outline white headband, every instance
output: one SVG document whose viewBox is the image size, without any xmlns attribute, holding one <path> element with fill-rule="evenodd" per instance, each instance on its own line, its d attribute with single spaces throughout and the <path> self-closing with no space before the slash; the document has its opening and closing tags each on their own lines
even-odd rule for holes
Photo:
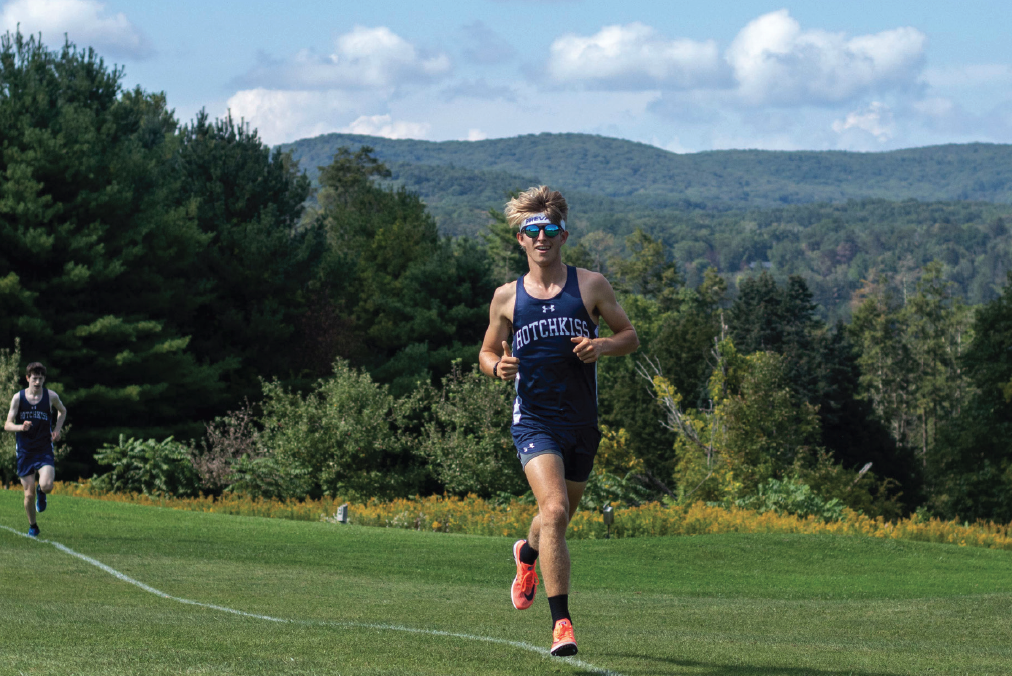
<svg viewBox="0 0 1012 676">
<path fill-rule="evenodd" d="M 553 224 L 551 220 L 543 213 L 539 213 L 526 218 L 521 225 L 521 229 L 529 225 L 544 225 Z M 558 224 L 562 230 L 566 230 L 566 225 L 565 220 L 560 219 Z"/>
</svg>

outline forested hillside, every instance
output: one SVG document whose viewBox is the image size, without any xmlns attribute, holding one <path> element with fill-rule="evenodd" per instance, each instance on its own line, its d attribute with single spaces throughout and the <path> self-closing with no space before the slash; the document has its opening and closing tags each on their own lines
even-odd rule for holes
<svg viewBox="0 0 1012 676">
<path fill-rule="evenodd" d="M 735 150 L 677 154 L 641 143 L 584 134 L 545 134 L 471 142 L 400 140 L 345 134 L 329 134 L 284 145 L 313 177 L 339 147 L 370 146 L 393 171 L 393 177 L 428 200 L 468 194 L 478 197 L 536 181 L 549 183 L 568 193 L 578 192 L 612 198 L 633 198 L 641 207 L 668 208 L 680 205 L 713 208 L 744 208 L 871 198 L 931 201 L 964 200 L 1012 203 L 1012 146 L 988 144 L 949 145 L 875 153 L 832 151 L 781 151 Z"/>
<path fill-rule="evenodd" d="M 670 211 L 666 212 L 596 213 L 587 220 L 586 235 L 579 240 L 594 260 L 606 260 L 622 253 L 621 239 L 639 227 L 666 243 L 690 284 L 700 283 L 707 268 L 713 267 L 735 281 L 766 269 L 780 279 L 795 273 L 806 279 L 825 318 L 848 318 L 852 296 L 867 283 L 883 278 L 902 291 L 911 289 L 921 268 L 935 260 L 944 264 L 944 275 L 964 299 L 975 304 L 995 299 L 1012 265 L 1012 205 L 963 202 L 888 201 L 875 199 L 833 204 L 798 205 L 740 212 Z"/>
</svg>

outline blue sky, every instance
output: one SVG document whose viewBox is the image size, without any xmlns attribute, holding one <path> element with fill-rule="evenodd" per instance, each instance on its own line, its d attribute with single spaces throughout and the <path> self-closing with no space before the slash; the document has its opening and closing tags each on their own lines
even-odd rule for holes
<svg viewBox="0 0 1012 676">
<path fill-rule="evenodd" d="M 467 2 L 285 2 L 213 0 L 159 3 L 124 0 L 11 0 L 0 3 L 0 19 L 6 28 L 41 33 L 46 43 L 57 47 L 65 33 L 80 46 L 92 45 L 110 62 L 125 66 L 127 85 L 164 92 L 184 123 L 203 107 L 215 117 L 229 112 L 250 122 L 270 144 L 336 131 L 433 140 L 494 138 L 541 132 L 586 132 L 630 139 L 681 152 L 731 148 L 880 150 L 954 142 L 1012 142 L 1012 41 L 1007 36 L 1012 10 L 1007 2 L 870 1 L 781 3 L 714 0 L 705 3 L 575 0 L 471 0 Z"/>
</svg>

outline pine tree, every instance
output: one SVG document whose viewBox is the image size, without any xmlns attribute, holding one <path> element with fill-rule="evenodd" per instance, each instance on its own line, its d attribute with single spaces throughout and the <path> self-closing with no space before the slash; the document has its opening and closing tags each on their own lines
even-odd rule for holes
<svg viewBox="0 0 1012 676">
<path fill-rule="evenodd" d="M 909 347 L 905 339 L 908 333 L 906 316 L 901 302 L 883 282 L 869 292 L 854 313 L 849 331 L 856 343 L 860 354 L 858 361 L 861 370 L 860 383 L 860 396 L 871 403 L 877 418 L 886 424 L 896 443 L 902 446 L 911 446 L 911 429 L 913 422 L 912 382 L 914 367 Z"/>
<path fill-rule="evenodd" d="M 142 437 L 176 435 L 182 438 L 200 432 L 199 412 L 219 402 L 221 364 L 198 361 L 189 349 L 190 338 L 167 319 L 190 301 L 187 277 L 197 253 L 210 242 L 185 207 L 174 205 L 170 158 L 177 152 L 176 125 L 162 95 L 122 89 L 123 70 L 107 68 L 93 50 L 79 50 L 69 43 L 51 52 L 37 38 L 7 33 L 0 44 L 0 174 L 6 178 L 0 185 L 0 345 L 21 336 L 24 358 L 45 362 L 52 382 L 62 383 L 61 393 L 75 422 L 75 456 L 69 472 L 87 471 L 91 450 L 121 433 Z"/>
<path fill-rule="evenodd" d="M 938 440 L 929 460 L 929 476 L 932 492 L 931 507 L 940 515 L 965 519 L 992 519 L 1005 524 L 1012 519 L 1012 273 L 1008 274 L 1007 284 L 998 298 L 976 309 L 973 320 L 973 341 L 964 351 L 959 362 L 968 381 L 968 398 L 952 419 L 939 426 Z"/>
<path fill-rule="evenodd" d="M 192 335 L 191 350 L 202 360 L 227 365 L 223 372 L 229 404 L 260 394 L 260 378 L 290 378 L 302 365 L 297 329 L 307 310 L 306 290 L 316 273 L 322 248 L 318 231 L 312 227 L 299 227 L 304 203 L 310 192 L 309 181 L 287 155 L 270 151 L 257 134 L 228 116 L 211 122 L 202 110 L 193 122 L 182 129 L 175 163 L 180 183 L 176 203 L 193 213 L 200 231 L 209 238 L 208 244 L 199 251 L 188 289 L 188 302 L 177 306 L 172 318 Z"/>
<path fill-rule="evenodd" d="M 914 369 L 912 395 L 917 424 L 916 439 L 923 465 L 927 463 L 929 453 L 936 440 L 939 422 L 959 414 L 967 393 L 966 380 L 961 367 L 962 353 L 972 341 L 970 326 L 970 310 L 952 293 L 951 285 L 942 279 L 942 263 L 936 261 L 926 266 L 917 284 L 915 294 L 910 297 L 905 308 L 907 322 L 907 340 Z"/>
<path fill-rule="evenodd" d="M 461 359 L 465 365 L 476 363 L 478 349 L 487 321 L 487 307 L 494 291 L 487 251 L 475 242 L 441 237 L 434 220 L 419 197 L 402 189 L 390 190 L 372 180 L 390 175 L 365 146 L 354 153 L 340 148 L 332 164 L 321 168 L 316 223 L 326 238 L 326 251 L 322 259 L 318 282 L 327 292 L 333 315 L 343 318 L 347 345 L 355 348 L 350 356 L 354 364 L 367 367 L 378 381 L 391 384 L 391 391 L 398 395 L 408 392 L 418 380 L 431 380 L 449 374 L 453 360 Z"/>
</svg>

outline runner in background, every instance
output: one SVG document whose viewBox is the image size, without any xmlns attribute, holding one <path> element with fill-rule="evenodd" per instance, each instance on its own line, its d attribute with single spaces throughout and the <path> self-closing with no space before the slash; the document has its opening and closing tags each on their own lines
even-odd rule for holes
<svg viewBox="0 0 1012 676">
<path fill-rule="evenodd" d="M 36 519 L 37 513 L 44 512 L 47 506 L 47 493 L 51 491 L 55 477 L 53 444 L 58 439 L 67 414 L 67 410 L 56 392 L 43 387 L 46 376 L 46 367 L 37 361 L 28 365 L 26 378 L 28 387 L 14 395 L 4 427 L 5 431 L 16 432 L 17 456 L 17 472 L 24 489 L 24 506 L 29 522 L 29 536 L 38 536 L 40 532 Z M 56 423 L 52 425 L 52 408 L 58 412 Z"/>
</svg>

